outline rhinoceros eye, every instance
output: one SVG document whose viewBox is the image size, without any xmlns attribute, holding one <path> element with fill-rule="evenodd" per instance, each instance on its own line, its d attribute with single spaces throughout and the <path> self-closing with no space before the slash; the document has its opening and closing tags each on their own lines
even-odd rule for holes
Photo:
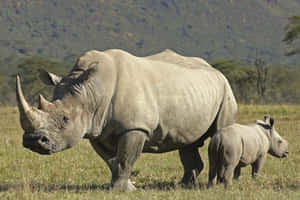
<svg viewBox="0 0 300 200">
<path fill-rule="evenodd" d="M 63 120 L 66 124 L 69 120 L 69 118 L 65 116 L 63 116 Z"/>
</svg>

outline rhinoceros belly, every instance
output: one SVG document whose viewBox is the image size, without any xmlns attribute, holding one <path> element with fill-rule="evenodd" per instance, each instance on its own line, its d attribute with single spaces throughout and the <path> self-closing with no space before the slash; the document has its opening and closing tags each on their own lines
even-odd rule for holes
<svg viewBox="0 0 300 200">
<path fill-rule="evenodd" d="M 189 126 L 189 128 L 183 127 L 175 127 L 169 128 L 165 126 L 159 125 L 157 129 L 154 131 L 152 135 L 149 135 L 148 140 L 145 142 L 143 152 L 154 153 L 159 153 L 171 151 L 178 149 L 196 142 L 203 136 L 208 129 L 211 124 L 212 123 L 207 123 L 204 125 L 198 122 L 198 126 Z"/>
</svg>

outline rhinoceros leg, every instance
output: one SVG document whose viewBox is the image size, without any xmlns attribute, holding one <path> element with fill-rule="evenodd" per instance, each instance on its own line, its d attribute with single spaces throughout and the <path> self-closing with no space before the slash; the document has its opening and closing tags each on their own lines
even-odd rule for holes
<svg viewBox="0 0 300 200">
<path fill-rule="evenodd" d="M 234 166 L 227 166 L 226 168 L 225 166 L 224 177 L 225 188 L 227 188 L 232 185 L 232 180 L 234 172 Z"/>
<path fill-rule="evenodd" d="M 184 173 L 181 183 L 185 185 L 194 184 L 198 175 L 199 175 L 203 168 L 204 167 L 203 162 L 198 151 L 198 148 L 193 145 L 191 145 L 178 150 L 179 151 L 180 159 L 183 165 L 184 169 Z"/>
<path fill-rule="evenodd" d="M 130 181 L 129 178 L 131 174 L 132 169 L 135 162 L 140 155 L 143 149 L 145 140 L 146 140 L 146 135 L 144 132 L 140 131 L 129 131 L 119 138 L 117 149 L 117 154 L 114 167 L 116 170 L 116 177 L 114 181 L 113 179 L 113 190 L 124 192 L 122 191 L 131 191 L 136 189 Z"/>
<path fill-rule="evenodd" d="M 237 180 L 239 179 L 241 172 L 241 167 L 239 166 L 237 166 L 234 171 L 234 179 Z"/>
<path fill-rule="evenodd" d="M 209 173 L 208 184 L 208 188 L 211 187 L 215 186 L 217 182 L 217 171 L 218 173 L 217 168 L 218 168 L 217 165 L 217 161 L 215 160 L 210 156 L 209 157 Z"/>
<path fill-rule="evenodd" d="M 252 178 L 256 178 L 256 177 L 259 173 L 263 166 L 266 159 L 266 154 L 262 156 L 258 159 L 252 164 Z"/>
<path fill-rule="evenodd" d="M 106 148 L 104 146 L 102 143 L 95 139 L 93 141 L 91 138 L 90 142 L 92 146 L 97 153 L 107 164 L 111 172 L 112 176 L 111 181 L 111 185 L 115 179 L 116 180 L 117 173 L 115 172 L 117 171 L 115 166 L 116 160 L 116 153 L 112 151 L 110 151 Z"/>
</svg>

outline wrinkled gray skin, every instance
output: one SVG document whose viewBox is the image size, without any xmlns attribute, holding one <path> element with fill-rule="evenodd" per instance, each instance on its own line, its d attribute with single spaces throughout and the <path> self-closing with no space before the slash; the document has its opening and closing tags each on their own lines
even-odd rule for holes
<svg viewBox="0 0 300 200">
<path fill-rule="evenodd" d="M 208 187 L 215 185 L 219 181 L 224 181 L 225 185 L 225 188 L 232 184 L 232 178 L 239 179 L 241 168 L 251 164 L 252 168 L 252 177 L 254 178 L 262 168 L 266 159 L 267 153 L 269 153 L 273 156 L 280 158 L 285 158 L 288 154 L 288 142 L 279 135 L 275 129 L 273 119 L 266 116 L 264 121 L 258 120 L 255 124 L 247 125 L 234 124 L 222 129 L 215 134 L 210 141 L 208 149 L 209 161 L 209 180 Z"/>
<path fill-rule="evenodd" d="M 136 57 L 121 50 L 108 50 L 103 52 L 97 51 L 90 51 L 81 56 L 70 73 L 63 78 L 41 70 L 40 77 L 46 84 L 55 85 L 53 100 L 50 102 L 40 96 L 38 108 L 29 106 L 22 93 L 19 76 L 17 79 L 17 95 L 21 125 L 24 130 L 23 146 L 41 154 L 52 154 L 69 148 L 77 144 L 81 138 L 87 138 L 95 150 L 104 160 L 110 168 L 112 175 L 111 185 L 113 189 L 120 191 L 129 191 L 135 189 L 129 178 L 134 163 L 142 152 L 157 153 L 179 150 L 180 159 L 184 167 L 183 185 L 193 183 L 203 167 L 202 161 L 197 148 L 203 145 L 204 140 L 215 133 L 219 128 L 233 124 L 237 108 L 236 102 L 227 80 L 222 74 L 200 58 L 181 56 L 169 50 L 147 57 Z"/>
</svg>

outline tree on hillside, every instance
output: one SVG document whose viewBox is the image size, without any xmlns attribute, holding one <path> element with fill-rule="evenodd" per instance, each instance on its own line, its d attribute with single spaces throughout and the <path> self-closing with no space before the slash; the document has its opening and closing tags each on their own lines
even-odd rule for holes
<svg viewBox="0 0 300 200">
<path fill-rule="evenodd" d="M 283 41 L 284 42 L 292 48 L 293 49 L 285 54 L 288 56 L 294 55 L 300 53 L 300 48 L 296 48 L 295 45 L 296 45 L 295 42 L 300 40 L 300 16 L 293 16 L 289 18 L 289 20 L 288 24 L 284 27 L 285 35 Z"/>
<path fill-rule="evenodd" d="M 269 68 L 265 61 L 262 59 L 261 58 L 257 58 L 254 63 L 256 69 L 257 75 L 257 80 L 256 84 L 257 88 L 257 93 L 260 100 L 262 103 L 265 99 L 265 95 L 267 87 L 267 83 L 266 85 L 268 78 Z"/>
<path fill-rule="evenodd" d="M 257 79 L 255 70 L 251 67 L 246 66 L 242 66 L 238 61 L 232 60 L 219 60 L 212 63 L 212 66 L 222 72 L 226 77 L 229 81 L 235 95 L 238 101 L 239 102 L 248 103 L 254 101 L 257 99 L 256 90 L 255 84 Z"/>
</svg>

